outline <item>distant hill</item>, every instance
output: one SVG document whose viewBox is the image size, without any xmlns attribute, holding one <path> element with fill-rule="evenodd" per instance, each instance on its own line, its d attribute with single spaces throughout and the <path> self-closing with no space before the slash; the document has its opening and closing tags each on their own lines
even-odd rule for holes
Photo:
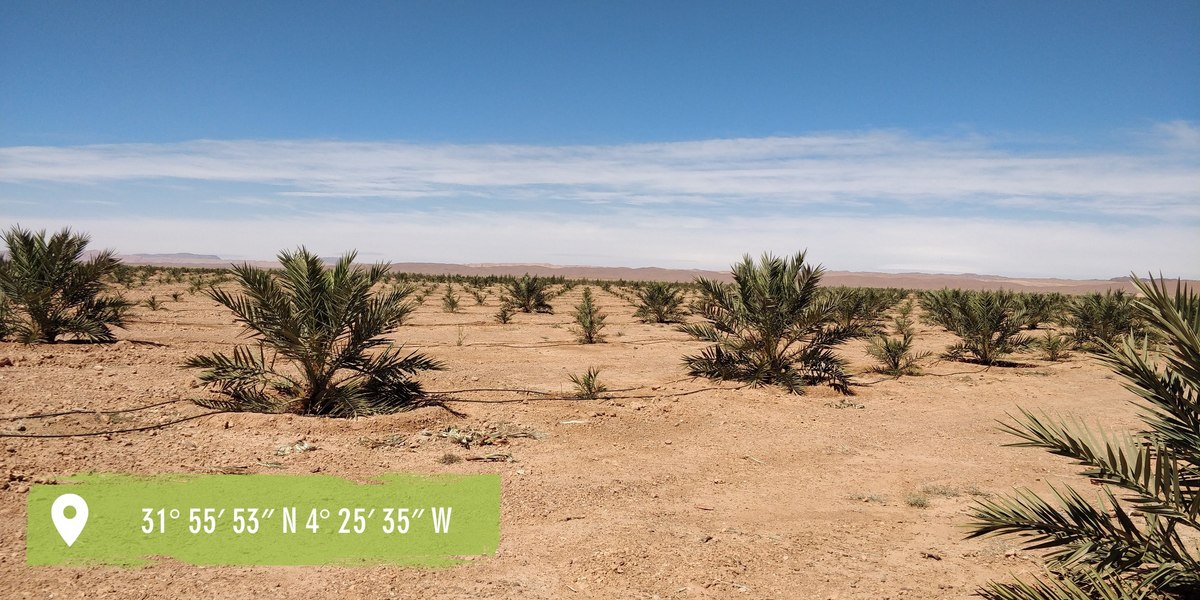
<svg viewBox="0 0 1200 600">
<path fill-rule="evenodd" d="M 145 254 L 133 254 L 121 255 L 120 257 L 124 262 L 132 264 L 171 264 L 189 262 L 227 262 L 217 255 L 186 253 L 147 253 Z"/>
<path fill-rule="evenodd" d="M 964 289 L 1006 289 L 1016 291 L 1079 293 L 1120 289 L 1131 291 L 1135 289 L 1128 276 L 1109 279 L 1075 280 L 1059 278 L 1017 278 L 972 274 L 883 273 L 868 272 L 827 271 L 822 284 L 829 286 L 875 287 L 896 287 L 914 289 L 939 289 L 944 287 Z M 727 281 L 731 279 L 728 272 L 648 267 L 563 266 L 546 264 L 475 263 L 471 264 L 427 263 L 392 263 L 392 271 L 436 275 L 463 275 L 472 276 L 503 275 L 520 276 L 525 274 L 601 280 L 658 281 L 690 282 L 698 276 Z M 225 259 L 217 255 L 172 253 L 168 254 L 136 254 L 120 256 L 127 263 L 165 266 L 222 267 L 244 262 L 267 268 L 278 266 L 276 261 L 249 261 Z M 334 257 L 325 257 L 324 261 L 333 262 Z M 1200 287 L 1200 282 L 1190 282 L 1194 286 Z"/>
</svg>

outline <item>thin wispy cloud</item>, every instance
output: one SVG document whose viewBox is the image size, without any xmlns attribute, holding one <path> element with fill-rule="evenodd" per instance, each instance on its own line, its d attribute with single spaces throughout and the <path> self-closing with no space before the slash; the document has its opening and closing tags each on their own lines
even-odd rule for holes
<svg viewBox="0 0 1200 600">
<path fill-rule="evenodd" d="M 399 201 L 458 198 L 600 202 L 635 205 L 728 203 L 750 201 L 799 206 L 848 202 L 880 207 L 922 207 L 969 204 L 977 208 L 1022 206 L 1032 209 L 1124 215 L 1138 213 L 1157 218 L 1200 218 L 1200 173 L 1197 128 L 1185 122 L 1159 125 L 1145 134 L 1159 143 L 1132 151 L 1018 151 L 998 149 L 982 137 L 927 138 L 891 131 L 789 137 L 592 146 L 449 145 L 394 142 L 286 141 L 198 141 L 170 144 L 133 144 L 68 147 L 12 147 L 0 149 L 0 182 L 62 182 L 95 183 L 137 180 L 180 180 L 271 185 L 282 195 L 321 198 L 381 198 Z"/>
<path fill-rule="evenodd" d="M 925 137 L 902 131 L 868 131 L 801 136 L 608 145 L 433 144 L 312 140 L 206 140 L 176 143 L 0 148 L 0 211 L 25 225 L 53 228 L 67 225 L 92 231 L 98 243 L 128 252 L 196 252 L 269 259 L 279 248 L 307 244 L 329 255 L 352 247 L 396 261 L 515 262 L 721 268 L 744 252 L 789 252 L 805 247 L 831 268 L 853 270 L 968 272 L 1020 275 L 1110 277 L 1149 269 L 1200 277 L 1200 127 L 1174 121 L 1127 134 L 1128 144 L 1101 150 L 985 136 Z"/>
</svg>

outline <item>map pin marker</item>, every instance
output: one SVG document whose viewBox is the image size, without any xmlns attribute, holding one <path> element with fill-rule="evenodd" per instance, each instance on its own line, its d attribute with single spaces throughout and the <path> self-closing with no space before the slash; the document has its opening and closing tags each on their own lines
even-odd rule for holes
<svg viewBox="0 0 1200 600">
<path fill-rule="evenodd" d="M 88 506 L 84 499 L 78 495 L 71 493 L 60 495 L 54 502 L 51 509 L 51 514 L 54 525 L 65 543 L 70 547 L 78 538 L 85 526 L 89 515 Z M 69 507 L 74 508 L 74 516 L 70 517 L 65 516 L 65 510 Z"/>
</svg>

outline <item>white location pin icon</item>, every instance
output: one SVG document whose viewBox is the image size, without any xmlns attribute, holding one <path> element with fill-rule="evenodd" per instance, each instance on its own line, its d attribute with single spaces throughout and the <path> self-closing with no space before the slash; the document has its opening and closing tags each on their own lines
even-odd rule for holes
<svg viewBox="0 0 1200 600">
<path fill-rule="evenodd" d="M 86 524 L 89 515 L 88 506 L 84 499 L 78 495 L 71 493 L 60 495 L 54 502 L 51 509 L 51 516 L 54 524 L 61 537 L 69 547 L 76 541 Z M 68 507 L 74 508 L 74 516 L 66 517 L 65 512 Z"/>
</svg>

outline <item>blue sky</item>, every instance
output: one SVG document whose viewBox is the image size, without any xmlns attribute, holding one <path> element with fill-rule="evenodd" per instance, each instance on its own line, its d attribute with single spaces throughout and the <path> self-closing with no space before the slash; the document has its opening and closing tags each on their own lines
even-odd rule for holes
<svg viewBox="0 0 1200 600">
<path fill-rule="evenodd" d="M 0 4 L 0 222 L 52 228 L 68 225 L 91 232 L 97 244 L 124 252 L 193 252 L 266 259 L 282 248 L 304 244 L 326 255 L 357 247 L 364 258 L 440 262 L 510 262 L 723 268 L 744 252 L 809 250 L 809 257 L 837 270 L 976 272 L 1024 276 L 1110 277 L 1149 270 L 1200 278 L 1200 2 L 104 2 L 6 2 Z"/>
</svg>

